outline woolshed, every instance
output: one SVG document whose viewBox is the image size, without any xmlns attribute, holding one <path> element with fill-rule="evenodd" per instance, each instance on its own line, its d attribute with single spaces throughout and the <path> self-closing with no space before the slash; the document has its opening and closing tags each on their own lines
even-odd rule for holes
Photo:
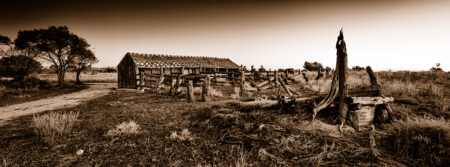
<svg viewBox="0 0 450 167">
<path fill-rule="evenodd" d="M 175 75 L 194 75 L 209 74 L 233 72 L 238 72 L 240 67 L 228 58 L 189 56 L 180 56 L 156 54 L 125 53 L 125 55 L 117 67 L 118 71 L 118 88 L 137 88 L 140 78 L 144 75 L 160 74 Z"/>
</svg>

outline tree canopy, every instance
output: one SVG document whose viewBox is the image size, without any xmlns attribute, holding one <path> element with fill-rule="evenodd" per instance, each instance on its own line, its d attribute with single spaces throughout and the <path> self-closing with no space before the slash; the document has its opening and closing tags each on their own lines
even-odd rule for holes
<svg viewBox="0 0 450 167">
<path fill-rule="evenodd" d="M 74 34 L 69 31 L 68 27 L 64 26 L 52 26 L 46 29 L 39 29 L 19 31 L 18 36 L 14 43 L 17 48 L 24 51 L 24 55 L 40 55 L 39 57 L 51 63 L 55 67 L 54 69 L 58 76 L 58 83 L 60 84 L 64 83 L 64 78 L 65 74 L 69 67 L 74 61 L 76 57 L 87 52 L 89 45 L 86 40 Z"/>
</svg>

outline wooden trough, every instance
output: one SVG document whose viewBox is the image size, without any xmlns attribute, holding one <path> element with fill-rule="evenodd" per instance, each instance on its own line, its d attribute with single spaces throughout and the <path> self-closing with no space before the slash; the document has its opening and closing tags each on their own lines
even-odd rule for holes
<svg viewBox="0 0 450 167">
<path fill-rule="evenodd" d="M 352 127 L 353 127 L 357 130 L 361 130 L 362 128 L 366 128 L 370 127 L 375 119 L 376 111 L 377 108 L 380 109 L 385 107 L 380 107 L 390 102 L 392 102 L 395 100 L 391 97 L 350 97 L 348 98 L 347 99 L 347 103 L 349 107 L 349 112 L 348 119 Z"/>
</svg>

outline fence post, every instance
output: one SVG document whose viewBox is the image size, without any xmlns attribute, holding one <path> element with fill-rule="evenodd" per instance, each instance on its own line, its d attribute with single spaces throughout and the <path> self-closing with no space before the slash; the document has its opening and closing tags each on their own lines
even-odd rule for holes
<svg viewBox="0 0 450 167">
<path fill-rule="evenodd" d="M 160 70 L 160 77 L 158 82 L 157 83 L 156 88 L 156 92 L 159 93 L 160 93 L 161 89 L 163 88 L 164 82 L 164 69 L 161 65 Z"/>
<path fill-rule="evenodd" d="M 189 102 L 190 103 L 195 101 L 194 93 L 193 88 L 193 80 L 189 79 L 188 81 L 187 90 L 186 97 L 187 95 L 187 102 Z"/>
<path fill-rule="evenodd" d="M 247 95 L 247 93 L 245 87 L 245 71 L 243 70 L 241 71 L 240 86 L 240 96 L 242 97 L 246 97 Z"/>
<path fill-rule="evenodd" d="M 139 86 L 140 88 L 138 89 L 143 89 L 144 85 L 143 83 L 144 77 L 143 70 L 139 69 Z"/>
<path fill-rule="evenodd" d="M 278 75 L 279 77 L 278 72 L 279 71 L 275 70 L 274 83 L 275 81 L 275 88 L 278 88 L 279 86 Z"/>
<path fill-rule="evenodd" d="M 207 102 L 210 100 L 210 96 L 209 98 L 210 92 L 210 76 L 208 75 L 206 75 L 203 85 L 202 90 L 202 101 Z"/>
<path fill-rule="evenodd" d="M 169 92 L 169 94 L 173 96 L 174 94 L 175 96 L 176 90 L 176 80 L 178 80 L 174 77 L 171 77 L 171 86 Z"/>
</svg>

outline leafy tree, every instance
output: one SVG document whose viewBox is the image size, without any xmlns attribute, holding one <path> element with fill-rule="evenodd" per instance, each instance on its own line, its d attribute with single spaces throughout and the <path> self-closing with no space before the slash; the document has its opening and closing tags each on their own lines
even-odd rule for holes
<svg viewBox="0 0 450 167">
<path fill-rule="evenodd" d="M 14 51 L 14 46 L 12 42 L 9 37 L 0 35 L 0 58 L 5 57 L 11 56 Z"/>
<path fill-rule="evenodd" d="M 364 67 L 358 66 L 354 66 L 353 65 L 352 70 L 357 71 L 363 71 L 366 69 Z"/>
<path fill-rule="evenodd" d="M 431 68 L 430 71 L 436 72 L 440 72 L 444 70 L 441 68 L 440 67 L 441 64 L 440 63 L 436 63 L 436 66 Z"/>
<path fill-rule="evenodd" d="M 57 74 L 58 78 L 58 84 L 60 85 L 64 83 L 64 77 L 66 72 L 71 64 L 73 63 L 76 56 L 79 55 L 80 51 L 85 50 L 90 46 L 86 40 L 70 32 L 69 31 L 68 27 L 64 26 L 54 27 L 56 26 L 52 26 L 46 29 L 38 29 L 22 31 L 19 32 L 19 35 L 15 42 L 16 46 L 21 49 L 33 53 L 35 51 L 45 60 L 53 64 L 55 68 L 54 69 Z"/>
<path fill-rule="evenodd" d="M 303 68 L 309 71 L 321 71 L 323 68 L 322 64 L 317 62 L 310 63 L 310 62 L 305 61 Z"/>
<path fill-rule="evenodd" d="M 97 63 L 98 61 L 94 54 L 91 50 L 85 49 L 80 49 L 82 50 L 78 50 L 77 53 L 75 53 L 76 56 L 74 57 L 73 64 L 71 67 L 75 70 L 76 74 L 76 83 L 79 84 L 81 83 L 80 78 L 81 77 L 79 77 L 82 71 L 92 66 L 92 64 Z"/>
<path fill-rule="evenodd" d="M 0 60 L 0 66 L 1 66 L 0 70 L 0 74 L 4 77 L 11 77 L 15 79 L 13 80 L 19 81 L 23 81 L 25 77 L 26 76 L 41 69 L 42 69 L 41 63 L 29 57 L 22 55 L 18 55 L 20 56 L 15 56 L 5 57 L 1 59 Z M 27 64 L 23 63 L 25 62 L 29 62 Z"/>
</svg>

